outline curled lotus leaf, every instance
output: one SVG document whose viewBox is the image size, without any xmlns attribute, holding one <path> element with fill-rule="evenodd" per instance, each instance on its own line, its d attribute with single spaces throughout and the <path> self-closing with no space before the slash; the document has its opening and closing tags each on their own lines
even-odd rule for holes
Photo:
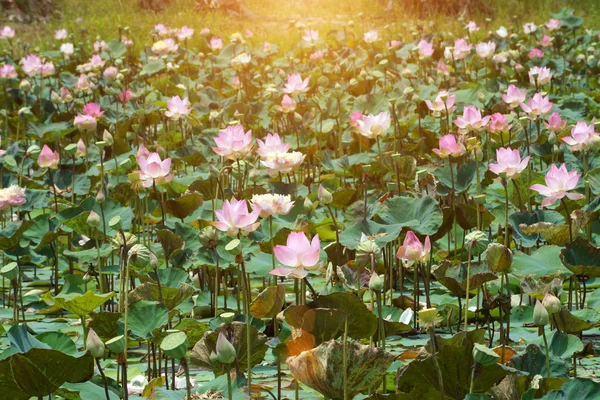
<svg viewBox="0 0 600 400">
<path fill-rule="evenodd" d="M 464 263 L 453 265 L 445 260 L 434 272 L 436 279 L 451 291 L 454 295 L 461 296 L 466 295 L 467 279 L 468 265 Z M 469 286 L 472 291 L 486 282 L 496 279 L 497 275 L 484 263 L 472 262 L 470 269 Z"/>
<path fill-rule="evenodd" d="M 582 238 L 578 238 L 567 245 L 560 253 L 560 259 L 565 266 L 573 273 L 580 276 L 585 276 L 589 278 L 594 277 L 592 278 L 600 277 L 600 247 L 596 247 L 588 241 Z"/>
</svg>

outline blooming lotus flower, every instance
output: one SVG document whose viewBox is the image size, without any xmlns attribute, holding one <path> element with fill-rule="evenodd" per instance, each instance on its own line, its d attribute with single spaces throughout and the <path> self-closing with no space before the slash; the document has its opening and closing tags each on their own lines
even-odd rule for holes
<svg viewBox="0 0 600 400">
<path fill-rule="evenodd" d="M 561 132 L 566 126 L 567 121 L 563 120 L 561 120 L 560 114 L 557 112 L 553 112 L 555 113 L 552 113 L 548 120 L 548 122 L 544 122 L 544 124 L 548 130 L 549 130 L 555 133 Z"/>
<path fill-rule="evenodd" d="M 434 51 L 432 42 L 429 42 L 423 39 L 418 43 L 417 47 L 419 55 L 420 58 L 423 59 L 428 58 L 432 56 Z"/>
<path fill-rule="evenodd" d="M 491 132 L 496 132 L 500 133 L 509 131 L 511 127 L 508 123 L 508 118 L 504 115 L 499 113 L 495 113 L 491 116 L 490 123 L 487 129 Z"/>
<path fill-rule="evenodd" d="M 60 162 L 60 157 L 57 151 L 53 151 L 46 145 L 44 145 L 38 157 L 37 161 L 39 166 L 43 168 L 49 168 L 54 169 L 58 168 L 59 160 Z"/>
<path fill-rule="evenodd" d="M 495 33 L 501 38 L 506 38 L 508 34 L 508 33 L 507 29 L 503 26 L 501 26 Z"/>
<path fill-rule="evenodd" d="M 451 113 L 454 109 L 454 104 L 456 97 L 455 95 L 449 95 L 447 91 L 440 91 L 433 102 L 429 100 L 424 100 L 427 106 L 433 113 L 433 117 L 439 117 L 446 112 Z"/>
<path fill-rule="evenodd" d="M 133 41 L 129 39 L 124 35 L 121 35 L 121 42 L 128 48 L 132 47 L 133 45 Z"/>
<path fill-rule="evenodd" d="M 13 185 L 7 188 L 0 189 L 0 211 L 4 211 L 10 207 L 16 207 L 25 204 L 26 200 L 25 195 L 25 189 L 20 187 L 16 185 Z"/>
<path fill-rule="evenodd" d="M 15 30 L 13 29 L 9 26 L 4 26 L 0 31 L 0 39 L 9 39 L 14 38 L 15 34 Z"/>
<path fill-rule="evenodd" d="M 138 159 L 141 157 L 146 158 L 151 154 L 149 150 L 146 148 L 144 144 L 140 144 L 140 145 L 136 153 L 136 159 Z"/>
<path fill-rule="evenodd" d="M 450 72 L 448 66 L 440 59 L 437 66 L 437 70 L 438 74 L 445 76 L 449 76 Z"/>
<path fill-rule="evenodd" d="M 594 124 L 587 125 L 584 121 L 576 123 L 576 126 L 571 129 L 571 136 L 565 137 L 561 139 L 570 146 L 572 151 L 576 151 L 587 150 L 592 140 L 598 136 L 594 129 Z"/>
<path fill-rule="evenodd" d="M 97 126 L 97 118 L 92 115 L 84 115 L 80 114 L 75 116 L 73 124 L 80 131 L 94 131 Z"/>
<path fill-rule="evenodd" d="M 98 40 L 94 42 L 93 46 L 94 50 L 96 53 L 100 53 L 103 51 L 107 51 L 110 49 L 104 40 Z"/>
<path fill-rule="evenodd" d="M 480 110 L 474 106 L 466 106 L 463 111 L 463 116 L 458 118 L 452 122 L 462 130 L 468 130 L 477 131 L 481 129 L 487 125 L 490 119 L 490 115 L 482 118 Z"/>
<path fill-rule="evenodd" d="M 467 29 L 469 33 L 473 33 L 480 30 L 478 29 L 480 29 L 474 21 L 469 21 L 469 23 L 465 25 L 465 29 Z"/>
<path fill-rule="evenodd" d="M 307 271 L 313 271 L 318 270 L 321 266 L 319 262 L 320 250 L 320 240 L 318 235 L 314 236 L 310 243 L 304 232 L 290 232 L 287 238 L 286 246 L 278 245 L 274 246 L 273 251 L 278 261 L 289 268 L 281 267 L 275 269 L 269 272 L 277 276 L 292 276 L 301 280 L 308 275 Z"/>
<path fill-rule="evenodd" d="M 390 115 L 388 112 L 383 112 L 377 115 L 370 114 L 357 121 L 357 127 L 360 134 L 364 136 L 369 138 L 374 139 L 381 135 L 385 135 L 390 126 L 391 122 Z"/>
<path fill-rule="evenodd" d="M 28 77 L 34 77 L 40 74 L 42 67 L 42 60 L 36 55 L 26 55 L 21 61 L 23 70 Z"/>
<path fill-rule="evenodd" d="M 496 54 L 492 57 L 492 61 L 497 64 L 502 64 L 507 62 L 508 61 L 507 54 L 506 52 L 503 52 Z"/>
<path fill-rule="evenodd" d="M 541 93 L 536 93 L 529 101 L 527 104 L 521 102 L 521 108 L 528 114 L 534 118 L 539 116 L 546 115 L 552 110 L 552 104 L 549 100 L 549 96 L 543 97 Z"/>
<path fill-rule="evenodd" d="M 560 21 L 556 19 L 550 19 L 545 25 L 548 30 L 551 31 L 558 29 L 560 29 L 561 25 Z"/>
<path fill-rule="evenodd" d="M 536 32 L 537 30 L 537 26 L 532 22 L 528 22 L 523 25 L 523 29 L 525 34 L 531 34 Z"/>
<path fill-rule="evenodd" d="M 209 28 L 206 27 L 201 29 L 200 34 L 201 35 L 205 37 L 209 36 L 211 32 Z"/>
<path fill-rule="evenodd" d="M 240 69 L 251 62 L 251 57 L 249 54 L 245 53 L 241 53 L 233 58 L 231 60 L 232 67 L 235 68 Z"/>
<path fill-rule="evenodd" d="M 286 215 L 290 212 L 295 202 L 291 200 L 290 195 L 270 194 L 266 194 L 258 195 L 253 195 L 250 203 L 253 209 L 260 208 L 260 218 L 267 218 L 271 216 Z"/>
<path fill-rule="evenodd" d="M 83 92 L 85 92 L 91 89 L 90 83 L 89 82 L 85 74 L 81 74 L 77 81 L 75 85 L 75 90 Z"/>
<path fill-rule="evenodd" d="M 227 159 L 234 160 L 246 157 L 252 150 L 252 130 L 248 130 L 245 134 L 242 125 L 235 125 L 233 126 L 229 126 L 225 129 L 219 131 L 218 136 L 214 138 L 216 147 L 211 147 L 215 153 Z"/>
<path fill-rule="evenodd" d="M 558 168 L 553 163 L 545 177 L 546 186 L 539 184 L 532 185 L 530 189 L 536 191 L 546 198 L 542 202 L 542 206 L 547 206 L 551 205 L 557 200 L 564 198 L 565 196 L 572 200 L 576 200 L 584 198 L 584 195 L 579 193 L 567 193 L 576 187 L 580 177 L 576 170 L 568 172 L 564 163 Z"/>
<path fill-rule="evenodd" d="M 511 84 L 508 88 L 506 93 L 501 95 L 504 102 L 508 104 L 511 109 L 515 108 L 526 100 L 526 89 L 519 89 L 514 85 Z"/>
<path fill-rule="evenodd" d="M 309 76 L 303 80 L 302 79 L 300 74 L 291 74 L 293 75 L 288 75 L 288 79 L 286 84 L 284 85 L 283 92 L 288 94 L 292 94 L 304 93 L 308 91 Z"/>
<path fill-rule="evenodd" d="M 303 162 L 306 156 L 300 152 L 294 151 L 296 152 L 284 153 L 275 153 L 270 155 L 263 160 L 261 160 L 261 164 L 267 168 L 267 173 L 271 176 L 276 176 L 281 173 L 284 174 L 288 174 L 296 170 Z"/>
<path fill-rule="evenodd" d="M 294 100 L 286 94 L 283 97 L 282 101 L 280 106 L 276 106 L 278 110 L 283 111 L 281 112 L 288 113 L 294 111 L 296 108 L 296 104 Z"/>
<path fill-rule="evenodd" d="M 356 111 L 352 113 L 350 117 L 350 125 L 353 127 L 357 127 L 358 125 L 358 121 L 363 121 L 365 116 L 361 113 L 362 112 Z"/>
<path fill-rule="evenodd" d="M 530 156 L 525 157 L 522 161 L 518 150 L 512 150 L 509 148 L 500 148 L 496 150 L 497 162 L 496 164 L 490 163 L 489 168 L 492 172 L 507 179 L 517 178 L 523 170 L 527 167 Z"/>
<path fill-rule="evenodd" d="M 0 67 L 0 78 L 3 79 L 13 79 L 18 77 L 17 71 L 16 70 L 14 66 L 9 64 L 2 64 Z"/>
<path fill-rule="evenodd" d="M 286 153 L 289 149 L 289 144 L 284 143 L 276 132 L 273 134 L 267 134 L 264 143 L 261 139 L 257 139 L 258 145 L 257 154 L 262 158 L 266 158 L 278 153 Z"/>
<path fill-rule="evenodd" d="M 188 98 L 186 97 L 182 99 L 178 96 L 174 96 L 167 101 L 168 110 L 164 112 L 166 116 L 174 120 L 178 120 L 183 117 L 187 116 L 190 112 L 189 106 L 190 104 Z"/>
<path fill-rule="evenodd" d="M 550 81 L 553 75 L 550 69 L 546 67 L 539 67 L 535 66 L 530 69 L 529 74 L 529 80 L 532 85 L 536 85 L 536 81 L 538 85 L 544 85 Z"/>
<path fill-rule="evenodd" d="M 364 33 L 363 38 L 363 40 L 367 43 L 373 43 L 377 41 L 378 39 L 378 32 L 374 30 Z"/>
<path fill-rule="evenodd" d="M 137 157 L 138 164 L 143 175 L 144 175 L 152 179 L 156 179 L 168 176 L 170 171 L 171 165 L 171 158 L 168 158 L 162 161 L 158 153 L 150 153 L 147 157 L 141 156 Z"/>
<path fill-rule="evenodd" d="M 413 231 L 408 231 L 405 238 L 402 246 L 398 248 L 396 256 L 399 259 L 406 261 L 411 264 L 417 262 L 425 262 L 427 257 L 431 251 L 431 245 L 429 236 L 426 237 L 423 245 L 414 233 Z"/>
<path fill-rule="evenodd" d="M 319 31 L 307 29 L 309 30 L 306 30 L 305 34 L 302 39 L 307 42 L 311 44 L 312 44 L 316 43 L 319 39 L 319 33 L 317 32 Z"/>
<path fill-rule="evenodd" d="M 74 54 L 74 47 L 72 43 L 62 43 L 60 47 L 61 54 L 62 52 L 65 57 L 68 57 Z"/>
<path fill-rule="evenodd" d="M 543 48 L 548 47 L 552 45 L 552 39 L 550 36 L 546 35 L 544 35 L 542 39 L 539 43 Z"/>
<path fill-rule="evenodd" d="M 530 59 L 539 58 L 543 58 L 544 56 L 544 52 L 539 49 L 535 48 L 529 52 L 528 57 Z"/>
<path fill-rule="evenodd" d="M 439 139 L 439 149 L 435 148 L 431 150 L 442 158 L 455 157 L 459 157 L 463 155 L 466 151 L 464 145 L 456 142 L 455 136 L 450 134 L 443 136 Z"/>
<path fill-rule="evenodd" d="M 209 44 L 209 48 L 214 51 L 219 50 L 223 48 L 223 41 L 222 39 L 217 37 L 212 37 Z"/>
<path fill-rule="evenodd" d="M 386 43 L 386 46 L 388 50 L 392 50 L 398 48 L 401 44 L 401 42 L 396 40 L 393 40 Z"/>
<path fill-rule="evenodd" d="M 119 99 L 122 103 L 126 103 L 130 101 L 132 97 L 132 92 L 129 90 L 125 90 L 119 95 Z"/>
<path fill-rule="evenodd" d="M 171 31 L 168 27 L 163 24 L 158 24 L 154 26 L 153 30 L 160 36 L 166 36 L 170 34 L 171 32 Z"/>
<path fill-rule="evenodd" d="M 235 236 L 239 233 L 245 235 L 257 229 L 260 224 L 256 222 L 260 214 L 260 210 L 257 206 L 251 213 L 248 210 L 247 204 L 245 200 L 238 201 L 238 200 L 232 197 L 231 201 L 225 200 L 221 210 L 215 210 L 214 213 L 218 220 L 213 222 L 212 223 L 214 227 L 221 231 L 226 232 L 228 236 Z"/>
<path fill-rule="evenodd" d="M 55 75 L 56 72 L 54 64 L 51 62 L 47 62 L 42 64 L 40 69 L 40 73 L 42 77 L 47 77 Z"/>
<path fill-rule="evenodd" d="M 99 104 L 93 103 L 89 103 L 85 105 L 84 106 L 83 110 L 85 115 L 92 116 L 96 118 L 100 118 L 104 113 L 105 112 L 101 111 L 101 107 Z"/>
<path fill-rule="evenodd" d="M 164 55 L 177 52 L 180 46 L 171 38 L 166 39 L 157 41 L 152 45 L 151 50 L 154 54 L 159 55 Z"/>
<path fill-rule="evenodd" d="M 472 48 L 472 44 L 470 44 L 464 39 L 456 39 L 455 42 L 453 51 L 452 55 L 455 60 L 460 60 L 464 58 L 468 55 L 470 54 Z"/>
<path fill-rule="evenodd" d="M 108 80 L 111 81 L 115 80 L 119 72 L 119 71 L 116 67 L 112 66 L 110 66 L 106 68 L 103 73 L 103 77 Z"/>
<path fill-rule="evenodd" d="M 54 37 L 57 40 L 62 40 L 67 38 L 68 37 L 68 33 L 66 29 L 60 29 L 56 31 Z"/>
<path fill-rule="evenodd" d="M 324 54 L 321 50 L 317 50 L 309 56 L 309 60 L 313 62 L 317 62 L 323 59 L 324 55 Z"/>
<path fill-rule="evenodd" d="M 476 52 L 478 56 L 484 59 L 492 57 L 494 53 L 496 48 L 496 44 L 492 41 L 488 41 L 490 42 L 482 42 L 476 45 Z"/>
<path fill-rule="evenodd" d="M 194 29 L 190 28 L 186 26 L 184 26 L 178 30 L 175 36 L 179 39 L 177 40 L 183 41 L 192 37 L 194 33 Z"/>
</svg>

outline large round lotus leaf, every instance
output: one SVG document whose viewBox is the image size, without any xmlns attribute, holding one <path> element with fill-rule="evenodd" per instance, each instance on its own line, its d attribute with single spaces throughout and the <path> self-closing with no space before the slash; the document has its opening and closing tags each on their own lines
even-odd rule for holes
<svg viewBox="0 0 600 400">
<path fill-rule="evenodd" d="M 152 301 L 157 302 L 160 300 L 160 292 L 162 292 L 162 296 L 163 302 L 167 309 L 172 310 L 184 302 L 191 298 L 195 291 L 193 287 L 186 283 L 181 283 L 178 288 L 167 287 L 161 286 L 160 291 L 159 290 L 158 284 L 147 282 L 138 286 L 129 293 L 129 303 L 132 304 L 140 300 Z"/>
<path fill-rule="evenodd" d="M 594 277 L 592 278 L 600 277 L 600 248 L 593 245 L 583 238 L 577 238 L 576 240 L 566 246 L 560 253 L 560 258 L 563 264 L 571 271 L 577 275 L 585 276 L 589 278 Z"/>
<path fill-rule="evenodd" d="M 49 303 L 53 303 L 58 306 L 80 317 L 88 315 L 97 308 L 99 307 L 115 295 L 115 293 L 97 294 L 89 290 L 83 295 L 74 293 L 66 295 L 61 295 L 54 297 L 48 292 L 42 296 L 43 300 Z"/>
<path fill-rule="evenodd" d="M 466 294 L 468 267 L 467 263 L 457 264 L 453 265 L 448 262 L 443 262 L 434 272 L 436 279 L 451 291 L 454 295 L 463 296 Z M 486 263 L 472 262 L 470 268 L 470 281 L 469 286 L 470 290 L 474 290 L 479 287 L 484 283 L 493 280 L 497 278 L 496 274 L 490 270 Z"/>
<path fill-rule="evenodd" d="M 391 364 L 394 358 L 392 354 L 386 352 L 381 349 L 351 341 L 346 343 L 346 361 L 347 381 L 344 387 L 343 360 L 344 348 L 343 343 L 333 340 L 324 343 L 313 349 L 302 352 L 297 356 L 289 357 L 286 361 L 292 375 L 301 382 L 312 388 L 327 397 L 336 400 L 344 398 L 344 388 L 349 399 L 353 398 L 362 391 L 377 386 Z"/>
<path fill-rule="evenodd" d="M 395 197 L 387 199 L 384 203 L 382 208 L 378 213 L 379 217 L 387 224 L 397 224 L 414 231 L 418 234 L 423 235 L 432 235 L 437 232 L 443 221 L 443 215 L 438 202 L 432 196 L 423 196 L 422 198 L 402 197 Z"/>
</svg>

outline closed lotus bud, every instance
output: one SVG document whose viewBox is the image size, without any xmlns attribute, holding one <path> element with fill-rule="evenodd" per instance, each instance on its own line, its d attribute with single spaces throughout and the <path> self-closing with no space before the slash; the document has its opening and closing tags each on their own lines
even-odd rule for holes
<svg viewBox="0 0 600 400">
<path fill-rule="evenodd" d="M 313 204 L 311 200 L 307 197 L 304 200 L 303 207 L 304 205 L 304 210 L 308 213 L 312 212 L 313 210 Z"/>
<path fill-rule="evenodd" d="M 407 68 L 404 68 L 401 72 L 401 76 L 405 78 L 411 78 L 413 74 L 411 70 Z"/>
<path fill-rule="evenodd" d="M 512 251 L 506 246 L 502 244 L 496 243 L 489 243 L 486 254 L 486 262 L 488 266 L 492 271 L 497 272 L 506 272 L 509 270 L 512 263 L 513 257 Z"/>
<path fill-rule="evenodd" d="M 36 158 L 41 151 L 40 147 L 36 145 L 33 145 L 29 147 L 26 152 L 26 156 L 31 156 L 35 158 Z"/>
<path fill-rule="evenodd" d="M 103 135 L 103 140 L 106 144 L 108 146 L 112 146 L 114 142 L 113 136 L 106 130 L 104 130 Z"/>
<path fill-rule="evenodd" d="M 384 286 L 384 279 L 383 277 L 378 275 L 374 270 L 369 281 L 369 289 L 375 292 L 380 292 L 383 290 Z"/>
<path fill-rule="evenodd" d="M 80 138 L 78 142 L 77 142 L 75 155 L 79 157 L 83 157 L 87 154 L 87 150 L 85 145 L 82 139 Z"/>
<path fill-rule="evenodd" d="M 230 364 L 234 362 L 236 357 L 236 351 L 234 347 L 227 339 L 223 334 L 224 333 L 219 333 L 216 345 L 216 358 L 220 363 L 225 364 Z"/>
<path fill-rule="evenodd" d="M 98 204 L 103 204 L 105 201 L 105 196 L 103 191 L 102 188 L 98 191 L 98 192 L 95 199 Z"/>
<path fill-rule="evenodd" d="M 592 150 L 596 152 L 600 151 L 600 136 L 596 135 L 592 135 L 589 141 L 589 146 Z"/>
<path fill-rule="evenodd" d="M 549 293 L 546 293 L 542 302 L 542 304 L 550 315 L 560 312 L 562 308 L 562 306 L 560 300 L 555 296 Z"/>
<path fill-rule="evenodd" d="M 90 227 L 95 228 L 99 227 L 101 224 L 101 220 L 99 215 L 93 211 L 90 211 L 90 213 L 87 219 L 87 222 Z"/>
<path fill-rule="evenodd" d="M 478 100 L 483 103 L 484 103 L 486 99 L 485 100 L 485 96 L 482 92 L 478 92 Z"/>
<path fill-rule="evenodd" d="M 555 132 L 553 131 L 551 131 L 548 136 L 548 143 L 552 145 L 555 145 L 557 142 L 557 137 Z"/>
<path fill-rule="evenodd" d="M 90 328 L 87 335 L 86 348 L 90 351 L 94 358 L 100 358 L 104 356 L 105 350 L 105 345 L 96 333 L 92 328 Z"/>
<path fill-rule="evenodd" d="M 26 92 L 26 93 L 30 91 L 32 87 L 31 83 L 28 81 L 29 80 L 23 79 L 20 83 L 19 87 L 21 91 Z"/>
<path fill-rule="evenodd" d="M 294 113 L 294 121 L 299 124 L 302 123 L 303 120 L 301 115 L 299 113 L 295 112 Z"/>
<path fill-rule="evenodd" d="M 324 205 L 328 205 L 332 203 L 333 199 L 333 198 L 332 194 L 321 185 L 320 184 L 318 191 L 318 199 L 320 204 Z"/>
<path fill-rule="evenodd" d="M 145 246 L 141 244 L 136 244 L 131 247 L 128 253 L 128 263 L 135 268 L 140 269 L 145 269 L 150 263 L 151 257 L 151 253 L 149 249 Z"/>
<path fill-rule="evenodd" d="M 481 162 L 483 160 L 483 156 L 484 156 L 483 152 L 481 149 L 477 149 L 473 151 L 473 157 L 479 162 Z"/>
<path fill-rule="evenodd" d="M 538 326 L 544 326 L 548 324 L 549 322 L 549 315 L 547 310 L 546 309 L 539 300 L 536 300 L 536 303 L 534 308 L 533 317 L 533 323 Z"/>
<path fill-rule="evenodd" d="M 251 181 L 254 182 L 258 181 L 261 177 L 262 174 L 261 174 L 260 170 L 256 169 L 257 168 L 252 168 L 249 173 L 248 176 Z"/>
<path fill-rule="evenodd" d="M 218 168 L 212 164 L 209 167 L 209 178 L 214 179 L 218 179 L 220 174 L 220 172 Z"/>
</svg>

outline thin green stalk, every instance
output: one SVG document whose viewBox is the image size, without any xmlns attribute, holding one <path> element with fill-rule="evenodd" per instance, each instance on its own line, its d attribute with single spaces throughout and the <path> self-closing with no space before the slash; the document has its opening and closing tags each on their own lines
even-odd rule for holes
<svg viewBox="0 0 600 400">
<path fill-rule="evenodd" d="M 471 260 L 473 243 L 469 243 L 468 248 L 467 272 L 466 297 L 465 311 L 464 328 L 464 332 L 468 331 L 468 314 L 469 302 L 470 282 Z"/>
<path fill-rule="evenodd" d="M 545 363 L 546 361 L 547 378 L 550 378 L 551 376 L 550 366 L 549 361 L 550 360 L 549 355 L 549 349 L 548 345 L 545 331 L 545 327 L 542 327 L 542 334 L 544 342 L 546 357 Z"/>
</svg>

